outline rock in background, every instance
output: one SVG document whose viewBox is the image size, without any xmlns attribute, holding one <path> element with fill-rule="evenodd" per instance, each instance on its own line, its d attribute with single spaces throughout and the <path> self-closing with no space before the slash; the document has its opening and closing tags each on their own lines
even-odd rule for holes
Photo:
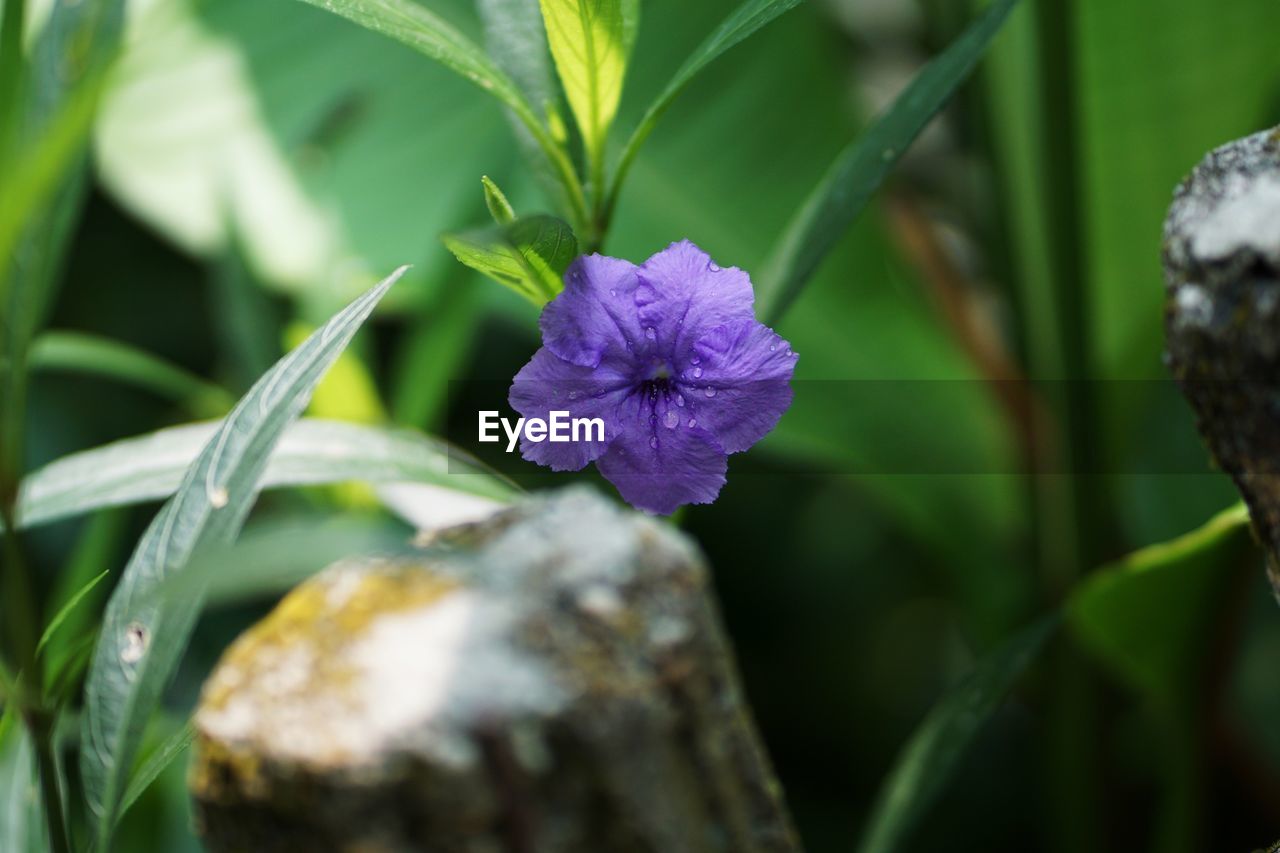
<svg viewBox="0 0 1280 853">
<path fill-rule="evenodd" d="M 207 683 L 196 719 L 199 739 L 191 783 L 201 833 L 216 851 L 593 851 L 785 851 L 798 849 L 782 799 L 749 717 L 708 588 L 707 571 L 692 545 L 669 526 L 616 507 L 586 490 L 572 490 L 526 502 L 485 522 L 451 530 L 411 558 L 352 560 L 333 566 L 286 597 L 272 613 L 233 644 Z"/>
</svg>

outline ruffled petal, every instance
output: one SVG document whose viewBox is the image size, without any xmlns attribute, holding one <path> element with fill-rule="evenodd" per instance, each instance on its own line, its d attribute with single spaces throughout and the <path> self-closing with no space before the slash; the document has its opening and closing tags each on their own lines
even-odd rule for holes
<svg viewBox="0 0 1280 853">
<path fill-rule="evenodd" d="M 790 383 L 797 359 L 789 344 L 768 327 L 753 320 L 719 326 L 706 332 L 693 345 L 693 365 L 685 370 L 676 382 L 686 401 L 685 407 L 716 438 L 728 454 L 746 450 L 770 432 L 791 404 L 793 395 Z"/>
<path fill-rule="evenodd" d="M 656 352 L 669 359 L 675 372 L 683 371 L 693 356 L 693 343 L 711 329 L 724 324 L 754 319 L 753 308 L 754 296 L 749 276 L 739 268 L 720 268 L 697 246 L 687 240 L 673 244 L 649 258 L 638 269 L 639 284 L 634 292 L 641 330 Z"/>
<path fill-rule="evenodd" d="M 728 457 L 715 438 L 674 402 L 674 394 L 637 392 L 629 396 L 618 409 L 620 432 L 596 465 L 600 473 L 616 486 L 624 499 L 637 508 L 656 514 L 670 514 L 683 504 L 713 502 L 725 482 Z"/>
<path fill-rule="evenodd" d="M 615 412 L 629 392 L 629 383 L 624 377 L 601 368 L 591 368 L 569 363 L 545 347 L 539 349 L 528 364 L 516 374 L 507 399 L 514 410 L 527 419 L 539 418 L 550 423 L 551 412 L 568 412 L 567 418 L 601 418 L 605 424 L 602 441 L 595 430 L 580 430 L 578 441 L 555 442 L 548 440 L 535 442 L 522 435 L 520 442 L 521 454 L 525 459 L 558 471 L 579 470 L 602 455 L 617 433 Z"/>
<path fill-rule="evenodd" d="M 637 267 L 627 261 L 596 254 L 577 258 L 565 274 L 565 290 L 544 308 L 539 321 L 545 346 L 562 359 L 586 367 L 596 367 L 604 361 L 630 361 L 636 347 L 644 348 L 646 344 L 635 303 L 635 292 L 638 285 Z"/>
</svg>

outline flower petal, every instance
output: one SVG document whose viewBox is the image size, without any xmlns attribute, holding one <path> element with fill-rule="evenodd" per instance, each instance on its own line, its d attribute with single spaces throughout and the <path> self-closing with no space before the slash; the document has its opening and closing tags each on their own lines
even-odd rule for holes
<svg viewBox="0 0 1280 853">
<path fill-rule="evenodd" d="M 600 473 L 616 486 L 624 499 L 637 508 L 653 513 L 668 514 L 686 503 L 708 503 L 714 500 L 725 482 L 727 456 L 714 437 L 672 402 L 674 395 L 659 394 L 655 396 L 639 392 L 631 394 L 618 409 L 621 431 L 597 463 Z"/>
<path fill-rule="evenodd" d="M 586 440 L 587 434 L 579 434 L 585 440 L 562 442 L 543 441 L 534 442 L 523 436 L 520 441 L 521 454 L 525 459 L 559 471 L 578 470 L 602 455 L 617 433 L 615 412 L 629 391 L 627 379 L 605 369 L 585 367 L 567 362 L 544 347 L 536 352 L 530 362 L 515 375 L 508 396 L 510 406 L 527 419 L 538 417 L 549 422 L 552 411 L 569 412 L 568 418 L 601 418 L 604 422 L 604 440 Z"/>
<path fill-rule="evenodd" d="M 749 275 L 737 268 L 720 268 L 697 246 L 686 240 L 671 245 L 648 259 L 638 269 L 639 286 L 635 290 L 635 301 L 644 335 L 671 363 L 676 372 L 683 371 L 692 356 L 692 344 L 709 330 L 727 323 L 754 319 L 753 308 L 754 296 Z"/>
<path fill-rule="evenodd" d="M 632 347 L 644 346 L 644 337 L 635 306 L 634 292 L 639 283 L 636 266 L 627 261 L 596 254 L 577 258 L 565 274 L 565 290 L 545 307 L 539 321 L 545 346 L 562 359 L 586 367 L 596 367 L 608 356 L 614 359 L 630 360 Z"/>
<path fill-rule="evenodd" d="M 772 430 L 791 403 L 793 394 L 789 384 L 798 358 L 789 344 L 768 327 L 753 320 L 712 328 L 695 342 L 693 350 L 697 364 L 683 373 L 676 384 L 688 401 L 687 406 L 701 424 L 713 434 L 727 453 L 736 453 L 748 449 Z"/>
</svg>

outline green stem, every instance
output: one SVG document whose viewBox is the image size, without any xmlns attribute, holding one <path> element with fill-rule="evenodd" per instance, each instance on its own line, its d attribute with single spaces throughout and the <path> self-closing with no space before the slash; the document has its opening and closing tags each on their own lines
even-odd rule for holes
<svg viewBox="0 0 1280 853">
<path fill-rule="evenodd" d="M 1107 503 L 1103 494 L 1095 427 L 1097 422 L 1092 387 L 1089 281 L 1087 275 L 1088 254 L 1082 217 L 1077 78 L 1076 7 L 1074 0 L 1040 0 L 1035 5 L 1043 124 L 1045 213 L 1048 232 L 1048 277 L 1054 320 L 1052 403 L 1064 434 L 1062 476 L 1040 476 L 1037 527 L 1042 564 L 1050 595 L 1059 596 L 1091 567 L 1102 562 L 1102 531 Z M 1097 698 L 1093 676 L 1075 649 L 1064 645 L 1059 654 L 1049 749 L 1056 845 L 1063 850 L 1102 850 L 1100 775 L 1096 760 Z"/>
<path fill-rule="evenodd" d="M 23 31 L 25 27 L 25 0 L 3 0 L 3 10 L 0 14 L 0 177 L 4 176 L 11 167 L 10 154 L 16 147 L 18 117 L 20 113 L 20 95 L 22 91 L 25 68 L 22 43 Z"/>
</svg>

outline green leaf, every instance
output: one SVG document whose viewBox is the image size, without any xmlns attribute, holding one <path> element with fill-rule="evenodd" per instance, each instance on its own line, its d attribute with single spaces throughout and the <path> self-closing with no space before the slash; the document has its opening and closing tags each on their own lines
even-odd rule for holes
<svg viewBox="0 0 1280 853">
<path fill-rule="evenodd" d="M 488 58 L 482 50 L 452 26 L 424 7 L 409 0 L 301 0 L 351 20 L 359 25 L 404 43 L 475 83 L 505 104 L 527 129 L 552 165 L 571 198 L 571 214 L 577 221 L 585 222 L 587 215 L 586 205 L 576 173 L 566 153 L 554 141 L 536 112 L 525 99 L 516 84 Z"/>
<path fill-rule="evenodd" d="M 919 821 L 942 790 L 972 741 L 1056 628 L 1059 620 L 1054 616 L 1037 623 L 979 662 L 972 673 L 931 711 L 899 755 L 879 794 L 859 849 L 860 853 L 888 853 L 901 848 L 910 829 Z"/>
<path fill-rule="evenodd" d="M 605 221 L 611 219 L 622 184 L 640 148 L 656 126 L 658 121 L 685 87 L 705 66 L 779 16 L 798 5 L 802 0 L 747 0 L 718 26 L 683 64 L 647 110 L 625 145 L 605 203 Z"/>
<path fill-rule="evenodd" d="M 520 294 L 539 307 L 555 297 L 562 289 L 564 272 L 577 254 L 577 240 L 572 230 L 565 222 L 548 215 L 537 215 L 517 220 L 507 226 L 496 226 L 443 236 L 442 240 L 459 261 Z"/>
<path fill-rule="evenodd" d="M 149 598 L 151 591 L 167 577 L 182 572 L 193 552 L 203 545 L 233 540 L 255 500 L 268 459 L 287 426 L 298 417 L 326 369 L 342 352 L 385 293 L 402 273 L 401 269 L 352 303 L 265 374 L 222 422 L 189 468 L 173 498 L 165 504 L 140 541 L 106 607 L 102 629 L 86 683 L 81 742 L 81 773 L 94 839 L 101 850 L 109 849 L 125 792 L 125 782 L 148 720 L 179 661 L 202 605 L 199 594 L 161 607 Z"/>
<path fill-rule="evenodd" d="M 79 372 L 103 376 L 147 390 L 187 406 L 197 414 L 217 414 L 230 409 L 235 400 L 224 389 L 158 357 L 120 342 L 84 333 L 57 331 L 46 331 L 33 342 L 29 357 L 32 369 Z"/>
<path fill-rule="evenodd" d="M 139 766 L 132 776 L 121 803 L 120 814 L 122 817 L 151 785 L 176 759 L 187 751 L 196 736 L 195 726 L 189 721 L 159 745 Z"/>
<path fill-rule="evenodd" d="M 1168 711 L 1188 707 L 1201 683 L 1202 667 L 1212 649 L 1210 634 L 1216 606 L 1229 586 L 1231 574 L 1227 569 L 1251 548 L 1248 512 L 1241 503 L 1216 516 L 1203 526 L 1170 542 L 1149 546 L 1093 573 L 1072 595 L 1068 610 L 1070 625 L 1083 644 L 1122 679 Z"/>
<path fill-rule="evenodd" d="M 929 63 L 867 132 L 840 153 L 821 181 L 788 225 L 762 275 L 758 290 L 757 309 L 765 324 L 775 325 L 830 251 L 884 181 L 902 154 L 967 78 L 1019 0 L 997 0 L 939 56 Z"/>
<path fill-rule="evenodd" d="M 37 645 L 36 654 L 39 655 L 49 641 L 59 629 L 70 614 L 93 590 L 110 572 L 108 570 L 104 570 L 77 591 L 65 605 L 59 610 L 48 624 Z"/>
<path fill-rule="evenodd" d="M 486 205 L 496 224 L 505 225 L 512 223 L 516 218 L 515 213 L 512 206 L 503 192 L 488 176 L 482 176 L 482 183 Z"/>
<path fill-rule="evenodd" d="M 430 484 L 499 501 L 509 500 L 513 489 L 482 469 L 460 450 L 412 431 L 305 418 L 289 426 L 272 451 L 259 485 L 262 489 L 354 481 L 377 483 L 413 482 Z M 212 438 L 224 429 L 219 423 L 202 423 L 167 429 L 63 457 L 26 477 L 18 501 L 18 524 L 23 527 L 31 527 L 101 509 L 166 498 L 181 486 L 188 468 Z"/>
<path fill-rule="evenodd" d="M 621 96 L 630 47 L 627 37 L 634 38 L 634 26 L 628 27 L 621 0 L 540 0 L 549 45 L 566 96 L 579 128 L 597 193 L 603 193 L 602 181 L 605 146 L 609 129 L 616 115 Z"/>
</svg>

